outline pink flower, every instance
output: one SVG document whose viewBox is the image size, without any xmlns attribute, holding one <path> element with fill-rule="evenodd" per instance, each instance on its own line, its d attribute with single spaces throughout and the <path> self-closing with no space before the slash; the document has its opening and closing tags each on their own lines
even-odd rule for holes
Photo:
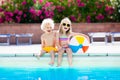
<svg viewBox="0 0 120 80">
<path fill-rule="evenodd" d="M 38 10 L 36 15 L 39 16 L 43 13 L 42 12 L 41 10 Z"/>
<path fill-rule="evenodd" d="M 54 12 L 52 11 L 46 11 L 48 10 L 44 11 L 43 15 L 44 13 L 44 18 L 52 18 L 54 16 Z"/>
<path fill-rule="evenodd" d="M 39 3 L 42 3 L 43 1 L 44 0 L 39 0 Z"/>
<path fill-rule="evenodd" d="M 5 16 L 7 16 L 12 17 L 13 15 L 13 13 L 11 12 L 6 11 L 4 12 Z"/>
<path fill-rule="evenodd" d="M 16 20 L 18 24 L 21 20 L 21 17 L 20 16 L 16 16 Z"/>
<path fill-rule="evenodd" d="M 77 3 L 80 3 L 81 1 L 82 0 L 77 0 Z"/>
<path fill-rule="evenodd" d="M 70 5 L 72 4 L 68 3 L 68 7 L 72 6 Z"/>
<path fill-rule="evenodd" d="M 8 11 L 5 11 L 4 13 L 5 17 L 5 21 L 9 22 L 13 21 L 12 17 L 13 19 L 13 13 Z"/>
<path fill-rule="evenodd" d="M 36 3 L 36 0 L 33 0 L 34 3 Z"/>
<path fill-rule="evenodd" d="M 23 6 L 27 4 L 28 3 L 24 0 L 22 3 Z"/>
<path fill-rule="evenodd" d="M 109 6 L 106 6 L 105 9 L 105 11 L 109 11 Z"/>
<path fill-rule="evenodd" d="M 70 16 L 71 21 L 75 22 L 77 20 L 75 16 L 73 15 Z"/>
<path fill-rule="evenodd" d="M 5 19 L 7 22 L 11 22 L 12 20 L 12 18 L 8 16 L 6 16 Z"/>
<path fill-rule="evenodd" d="M 40 16 L 41 21 L 44 17 L 42 16 Z"/>
<path fill-rule="evenodd" d="M 104 19 L 104 15 L 100 14 L 99 13 L 96 17 L 97 20 L 103 20 Z"/>
<path fill-rule="evenodd" d="M 6 1 L 1 1 L 2 6 L 5 2 Z"/>
<path fill-rule="evenodd" d="M 78 2 L 78 7 L 84 7 L 85 5 L 85 3 L 81 2 L 79 4 Z"/>
<path fill-rule="evenodd" d="M 13 12 L 16 14 L 18 14 L 19 10 L 17 9 Z"/>
<path fill-rule="evenodd" d="M 50 7 L 51 6 L 51 2 L 45 2 L 47 3 L 43 6 L 47 7 Z"/>
<path fill-rule="evenodd" d="M 23 13 L 22 11 L 19 11 L 18 14 L 19 15 L 21 16 Z"/>
<path fill-rule="evenodd" d="M 49 11 L 45 11 L 44 13 L 46 17 L 49 17 Z"/>
<path fill-rule="evenodd" d="M 51 10 L 55 10 L 55 6 L 53 6 L 52 5 Z"/>
<path fill-rule="evenodd" d="M 3 23 L 4 21 L 4 20 L 1 16 L 0 18 L 0 23 Z"/>
<path fill-rule="evenodd" d="M 111 6 L 107 6 L 106 5 L 105 10 L 109 15 L 113 14 L 114 10 Z"/>
<path fill-rule="evenodd" d="M 93 12 L 93 14 L 96 14 L 96 12 Z"/>
<path fill-rule="evenodd" d="M 30 8 L 29 12 L 33 15 L 36 15 L 36 12 L 34 8 Z"/>
<path fill-rule="evenodd" d="M 50 13 L 49 18 L 53 18 L 54 14 L 53 10 L 52 12 L 51 10 Z"/>
<path fill-rule="evenodd" d="M 56 6 L 56 8 L 58 12 L 62 12 L 65 8 L 62 6 Z"/>
<path fill-rule="evenodd" d="M 0 8 L 0 12 L 4 11 L 2 10 L 4 9 Z"/>
<path fill-rule="evenodd" d="M 23 17 L 26 18 L 27 16 L 28 15 L 24 14 Z"/>
<path fill-rule="evenodd" d="M 88 23 L 92 22 L 91 21 L 91 16 L 89 15 L 88 14 L 87 18 L 86 18 Z"/>
</svg>

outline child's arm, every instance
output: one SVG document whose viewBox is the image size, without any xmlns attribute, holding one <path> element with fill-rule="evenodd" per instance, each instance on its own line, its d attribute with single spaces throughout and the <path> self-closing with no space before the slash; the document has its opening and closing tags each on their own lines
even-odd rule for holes
<svg viewBox="0 0 120 80">
<path fill-rule="evenodd" d="M 56 47 L 57 45 L 58 49 L 62 49 L 61 48 L 59 41 L 59 34 L 60 33 L 56 32 Z"/>
<path fill-rule="evenodd" d="M 41 47 L 43 50 L 44 45 L 45 46 L 43 34 L 41 37 Z"/>
</svg>

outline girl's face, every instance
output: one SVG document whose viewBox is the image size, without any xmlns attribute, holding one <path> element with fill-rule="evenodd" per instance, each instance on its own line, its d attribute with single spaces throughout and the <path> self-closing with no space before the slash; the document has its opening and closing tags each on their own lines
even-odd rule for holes
<svg viewBox="0 0 120 80">
<path fill-rule="evenodd" d="M 48 33 L 52 31 L 52 27 L 51 27 L 50 23 L 46 23 L 44 26 L 44 31 Z"/>
<path fill-rule="evenodd" d="M 68 21 L 64 21 L 62 24 L 62 31 L 65 32 L 69 30 L 70 30 L 71 25 Z"/>
</svg>

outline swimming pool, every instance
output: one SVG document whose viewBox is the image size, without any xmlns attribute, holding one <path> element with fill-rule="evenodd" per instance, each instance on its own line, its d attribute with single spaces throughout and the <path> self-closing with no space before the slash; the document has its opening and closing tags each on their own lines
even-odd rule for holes
<svg viewBox="0 0 120 80">
<path fill-rule="evenodd" d="M 0 80 L 120 80 L 120 68 L 115 68 L 117 69 L 111 68 L 65 68 L 61 67 L 61 68 L 52 67 L 50 68 L 0 68 Z"/>
<path fill-rule="evenodd" d="M 120 57 L 114 57 L 110 56 L 112 57 L 77 57 L 73 58 L 73 66 L 71 67 L 68 66 L 67 60 L 65 57 L 63 60 L 62 66 L 60 67 L 56 67 L 56 61 L 54 66 L 49 66 L 48 64 L 49 58 L 40 58 L 39 60 L 34 57 L 0 57 L 0 80 L 120 80 Z"/>
</svg>

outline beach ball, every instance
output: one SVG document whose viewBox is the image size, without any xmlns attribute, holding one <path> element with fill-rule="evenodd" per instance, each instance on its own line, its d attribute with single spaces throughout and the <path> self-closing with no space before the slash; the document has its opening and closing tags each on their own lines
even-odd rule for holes
<svg viewBox="0 0 120 80">
<path fill-rule="evenodd" d="M 69 46 L 71 49 L 73 53 L 79 53 L 77 54 L 84 53 L 88 50 L 89 46 L 89 42 L 85 37 L 80 35 L 75 35 L 77 36 L 73 36 L 70 41 Z"/>
</svg>

